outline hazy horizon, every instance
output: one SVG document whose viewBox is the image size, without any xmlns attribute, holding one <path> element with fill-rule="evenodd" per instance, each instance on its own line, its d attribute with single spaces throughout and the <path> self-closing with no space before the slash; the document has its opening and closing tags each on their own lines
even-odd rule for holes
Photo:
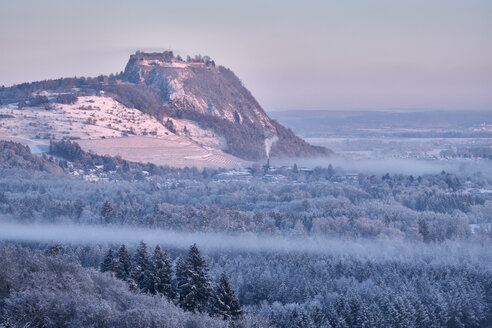
<svg viewBox="0 0 492 328">
<path fill-rule="evenodd" d="M 267 113 L 276 112 L 294 112 L 298 111 L 315 112 L 321 112 L 325 111 L 330 112 L 380 112 L 405 113 L 418 112 L 424 112 L 428 111 L 431 112 L 435 111 L 458 112 L 466 111 L 479 112 L 485 112 L 492 111 L 492 106 L 486 108 L 476 109 L 458 108 L 454 109 L 440 108 L 382 108 L 350 108 L 346 109 L 336 108 L 311 108 L 307 109 L 297 108 L 271 108 L 265 109 Z"/>
<path fill-rule="evenodd" d="M 209 54 L 217 63 L 233 70 L 265 109 L 374 109 L 397 108 L 432 109 L 492 109 L 492 18 L 492 2 L 483 0 L 459 1 L 398 1 L 380 0 L 369 3 L 363 2 L 310 1 L 307 5 L 291 1 L 253 2 L 243 3 L 214 0 L 203 3 L 195 1 L 173 2 L 146 0 L 137 4 L 127 1 L 89 1 L 78 3 L 50 0 L 41 2 L 29 0 L 15 2 L 3 0 L 0 15 L 0 85 L 4 85 L 70 76 L 94 76 L 122 71 L 130 54 L 137 50 L 158 51 L 171 49 L 180 55 Z"/>
</svg>

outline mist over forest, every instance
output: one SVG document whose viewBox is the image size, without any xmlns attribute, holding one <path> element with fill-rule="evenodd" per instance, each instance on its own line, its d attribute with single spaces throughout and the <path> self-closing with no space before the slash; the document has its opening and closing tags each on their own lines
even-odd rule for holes
<svg viewBox="0 0 492 328">
<path fill-rule="evenodd" d="M 75 142 L 59 141 L 50 145 L 50 153 L 41 156 L 31 153 L 30 148 L 11 142 L 1 142 L 0 205 L 0 291 L 1 327 L 37 326 L 176 327 L 487 327 L 491 319 L 492 279 L 492 178 L 488 171 L 488 159 L 455 159 L 427 161 L 427 166 L 416 166 L 417 159 L 374 160 L 372 167 L 367 161 L 340 156 L 310 163 L 272 160 L 270 166 L 258 164 L 243 170 L 173 168 L 130 162 L 121 159 L 84 152 Z"/>
</svg>

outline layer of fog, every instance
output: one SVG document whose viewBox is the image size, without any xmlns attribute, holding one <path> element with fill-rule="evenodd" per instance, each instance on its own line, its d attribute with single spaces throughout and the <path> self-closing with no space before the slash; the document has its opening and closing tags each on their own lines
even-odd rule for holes
<svg viewBox="0 0 492 328">
<path fill-rule="evenodd" d="M 391 239 L 364 239 L 354 240 L 335 238 L 260 236 L 253 234 L 223 234 L 213 233 L 183 232 L 155 229 L 132 228 L 119 226 L 100 226 L 51 224 L 24 224 L 4 222 L 0 222 L 0 241 L 6 241 L 48 243 L 55 243 L 76 245 L 95 244 L 120 244 L 124 243 L 130 246 L 135 246 L 142 240 L 150 246 L 159 245 L 166 248 L 179 249 L 186 249 L 195 242 L 205 252 L 282 252 L 286 253 L 297 252 L 304 252 L 312 254 L 353 255 L 382 258 L 406 258 L 411 254 L 419 256 L 434 255 L 438 252 L 443 252 L 443 258 L 451 256 L 482 258 L 489 258 L 492 264 L 492 253 L 488 247 L 467 243 L 452 242 L 428 245 L 421 242 L 413 242 Z"/>
<path fill-rule="evenodd" d="M 468 175 L 480 173 L 487 177 L 492 177 L 492 161 L 487 159 L 463 159 L 441 160 L 395 159 L 352 159 L 339 156 L 328 157 L 330 158 L 306 159 L 279 159 L 271 160 L 270 164 L 280 166 L 284 165 L 291 166 L 295 163 L 300 167 L 313 168 L 318 166 L 326 168 L 331 163 L 335 168 L 339 168 L 348 173 L 354 172 L 361 173 L 383 175 L 387 173 L 394 174 L 420 175 L 441 173 L 442 171 L 464 175 Z"/>
</svg>

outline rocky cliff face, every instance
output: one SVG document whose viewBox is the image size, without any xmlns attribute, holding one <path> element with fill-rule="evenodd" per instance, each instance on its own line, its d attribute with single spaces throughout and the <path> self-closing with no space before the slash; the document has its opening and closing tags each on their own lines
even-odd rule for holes
<svg viewBox="0 0 492 328">
<path fill-rule="evenodd" d="M 271 144 L 271 156 L 282 157 L 324 156 L 332 153 L 326 148 L 312 146 L 296 136 L 289 130 L 269 118 L 259 104 L 232 71 L 222 66 L 216 66 L 214 62 L 207 57 L 197 57 L 185 61 L 175 57 L 172 52 L 156 53 L 137 53 L 131 56 L 122 76 L 124 81 L 139 85 L 144 85 L 154 91 L 166 105 L 172 108 L 173 117 L 186 118 L 195 121 L 202 127 L 213 130 L 226 139 L 228 152 L 239 157 L 256 160 L 267 157 Z"/>
<path fill-rule="evenodd" d="M 177 109 L 183 111 L 191 111 L 201 114 L 211 115 L 222 118 L 234 123 L 247 123 L 260 126 L 274 134 L 274 130 L 269 118 L 247 89 L 243 86 L 241 82 L 230 70 L 220 66 L 216 67 L 211 61 L 187 62 L 176 59 L 170 51 L 165 53 L 149 54 L 144 53 L 132 55 L 125 69 L 124 76 L 129 82 L 146 84 L 159 90 L 161 96 L 168 101 Z"/>
</svg>

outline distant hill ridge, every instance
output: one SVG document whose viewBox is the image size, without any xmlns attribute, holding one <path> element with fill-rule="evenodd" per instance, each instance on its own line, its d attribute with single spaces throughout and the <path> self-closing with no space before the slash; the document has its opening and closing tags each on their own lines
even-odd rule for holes
<svg viewBox="0 0 492 328">
<path fill-rule="evenodd" d="M 149 53 L 137 52 L 131 56 L 123 72 L 118 74 L 93 78 L 67 78 L 22 84 L 0 89 L 0 103 L 5 104 L 17 102 L 40 105 L 56 100 L 50 99 L 38 99 L 35 95 L 41 92 L 67 92 L 77 95 L 100 95 L 113 98 L 128 108 L 135 108 L 160 120 L 170 132 L 179 135 L 192 135 L 184 122 L 195 122 L 200 131 L 210 131 L 219 138 L 223 138 L 226 142 L 220 147 L 223 151 L 245 160 L 260 160 L 270 155 L 274 157 L 315 157 L 331 155 L 332 151 L 322 147 L 312 146 L 297 136 L 291 131 L 268 117 L 260 105 L 231 70 L 217 65 L 207 56 L 196 56 L 185 60 L 169 51 L 159 53 Z"/>
</svg>

